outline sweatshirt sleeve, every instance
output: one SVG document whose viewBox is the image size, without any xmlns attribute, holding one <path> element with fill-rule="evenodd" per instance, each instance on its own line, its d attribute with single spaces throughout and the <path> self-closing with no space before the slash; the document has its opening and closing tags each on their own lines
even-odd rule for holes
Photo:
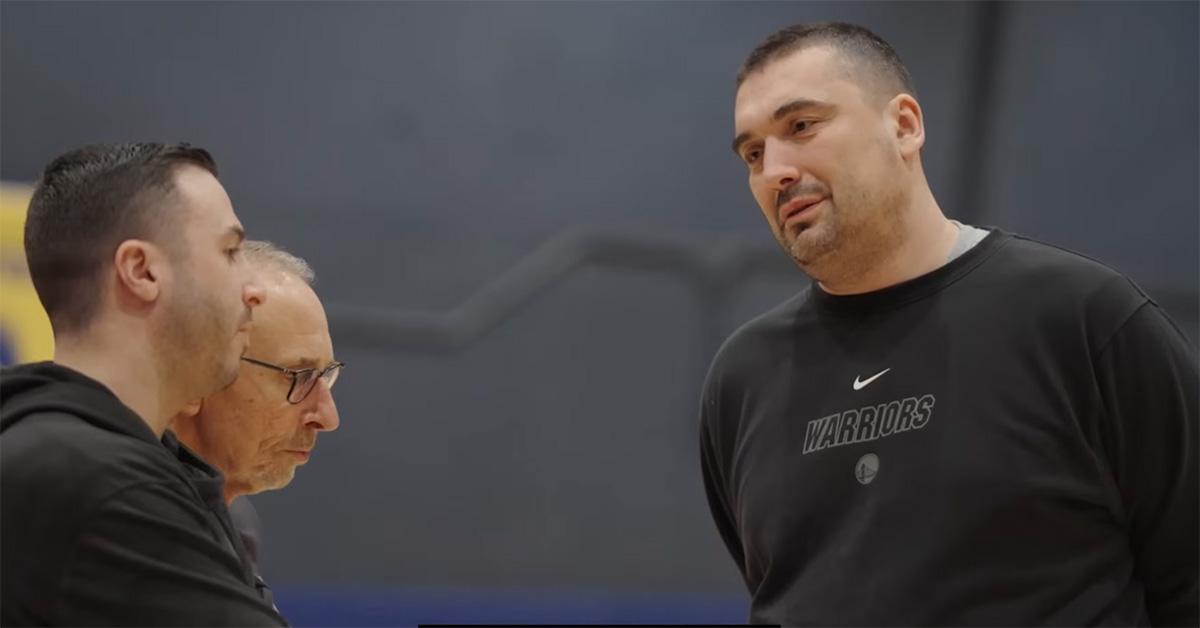
<svg viewBox="0 0 1200 628">
<path fill-rule="evenodd" d="M 1176 626 L 1200 626 L 1198 577 L 1200 557 L 1197 536 L 1200 523 L 1197 453 L 1198 430 L 1197 411 L 1199 379 L 1196 354 L 1184 336 L 1157 305 L 1149 301 L 1134 312 L 1099 353 L 1095 367 L 1110 436 L 1109 453 L 1126 513 L 1137 576 L 1145 584 L 1147 609 L 1153 625 Z"/>
<path fill-rule="evenodd" d="M 181 625 L 227 626 L 286 626 L 282 617 L 258 596 L 253 586 L 243 582 L 237 557 L 218 540 L 205 533 L 204 512 L 176 487 L 161 483 L 145 483 L 121 491 L 99 507 L 81 536 L 65 574 L 61 595 L 65 603 L 57 605 L 66 616 L 57 618 L 59 624 L 80 625 L 176 626 Z"/>
<path fill-rule="evenodd" d="M 732 496 L 728 494 L 728 472 L 725 453 L 733 444 L 721 442 L 723 434 L 718 390 L 715 378 L 711 373 L 706 383 L 701 403 L 700 432 L 700 448 L 701 468 L 707 501 L 719 534 L 742 575 L 746 579 L 744 551 L 732 507 Z"/>
</svg>

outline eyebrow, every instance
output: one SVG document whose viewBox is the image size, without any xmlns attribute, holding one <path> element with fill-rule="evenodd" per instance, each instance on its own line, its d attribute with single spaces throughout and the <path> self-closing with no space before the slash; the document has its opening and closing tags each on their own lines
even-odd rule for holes
<svg viewBox="0 0 1200 628">
<path fill-rule="evenodd" d="M 287 362 L 295 368 L 317 368 L 321 364 L 314 358 L 307 357 L 303 358 L 300 358 Z"/>
<path fill-rule="evenodd" d="M 323 368 L 337 361 L 332 359 L 328 362 L 322 363 L 318 359 L 310 357 L 304 357 L 291 360 L 287 363 L 293 368 L 300 369 L 308 368 L 317 369 Z"/>
<path fill-rule="evenodd" d="M 771 116 L 771 121 L 776 122 L 790 114 L 798 110 L 811 109 L 828 109 L 833 107 L 832 103 L 806 98 L 798 98 L 783 104 L 774 111 Z M 735 137 L 732 143 L 731 147 L 734 153 L 738 155 L 740 146 L 752 137 L 751 132 L 743 132 Z"/>
</svg>

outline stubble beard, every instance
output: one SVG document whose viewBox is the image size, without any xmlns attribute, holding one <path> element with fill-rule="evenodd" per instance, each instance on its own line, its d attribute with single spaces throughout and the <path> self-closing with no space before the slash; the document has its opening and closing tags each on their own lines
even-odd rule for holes
<svg viewBox="0 0 1200 628">
<path fill-rule="evenodd" d="M 852 283 L 864 276 L 877 271 L 881 264 L 885 264 L 896 249 L 902 237 L 900 208 L 905 201 L 902 194 L 892 191 L 873 197 L 863 193 L 860 188 L 844 196 L 844 204 L 836 204 L 832 198 L 817 222 L 802 230 L 796 228 L 777 237 L 783 247 L 803 271 L 815 281 L 829 285 Z"/>
<path fill-rule="evenodd" d="M 837 250 L 840 239 L 839 234 L 841 230 L 839 210 L 831 199 L 822 215 L 817 222 L 806 227 L 795 226 L 778 236 L 780 244 L 789 254 L 797 265 L 807 274 L 815 278 L 822 273 L 828 257 Z"/>
<path fill-rule="evenodd" d="M 182 292 L 168 307 L 166 329 L 162 330 L 162 349 L 172 381 L 181 382 L 192 398 L 203 397 L 226 389 L 234 383 L 238 377 L 241 355 L 234 355 L 234 341 L 237 333 L 234 324 L 213 299 L 206 299 L 196 284 L 181 286 Z"/>
</svg>

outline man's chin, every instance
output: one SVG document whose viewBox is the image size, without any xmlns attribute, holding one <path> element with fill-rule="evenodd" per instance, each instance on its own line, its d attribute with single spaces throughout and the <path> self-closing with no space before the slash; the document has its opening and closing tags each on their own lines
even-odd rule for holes
<svg viewBox="0 0 1200 628">
<path fill-rule="evenodd" d="M 804 232 L 790 238 L 788 244 L 788 251 L 795 260 L 802 265 L 811 263 L 822 255 L 824 247 L 819 238 L 815 237 L 815 234 Z"/>
<path fill-rule="evenodd" d="M 807 273 L 812 275 L 836 248 L 830 240 L 820 233 L 805 231 L 789 239 L 787 250 L 795 262 Z"/>
<path fill-rule="evenodd" d="M 282 489 L 289 485 L 294 478 L 297 466 L 296 464 L 288 463 L 286 467 L 277 469 L 270 477 L 264 478 L 263 477 L 257 492 Z"/>
<path fill-rule="evenodd" d="M 223 375 L 219 389 L 216 392 L 224 391 L 234 384 L 239 376 L 240 360 L 235 360 L 232 364 L 227 366 L 223 371 Z"/>
</svg>

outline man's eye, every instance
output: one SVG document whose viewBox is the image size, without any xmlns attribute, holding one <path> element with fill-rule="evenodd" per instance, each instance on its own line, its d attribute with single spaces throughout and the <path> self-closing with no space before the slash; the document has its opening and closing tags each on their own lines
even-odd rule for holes
<svg viewBox="0 0 1200 628">
<path fill-rule="evenodd" d="M 812 125 L 812 121 L 802 120 L 798 120 L 792 123 L 792 127 L 793 133 L 801 133 L 809 130 Z"/>
<path fill-rule="evenodd" d="M 760 156 L 760 151 L 756 150 L 751 150 L 744 153 L 743 157 L 744 161 L 748 164 L 754 164 L 759 160 Z"/>
</svg>

